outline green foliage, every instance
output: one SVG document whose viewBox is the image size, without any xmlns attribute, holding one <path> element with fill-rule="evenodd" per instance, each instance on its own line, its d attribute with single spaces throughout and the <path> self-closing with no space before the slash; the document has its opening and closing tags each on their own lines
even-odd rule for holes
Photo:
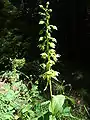
<svg viewBox="0 0 90 120">
<path fill-rule="evenodd" d="M 37 87 L 35 86 L 33 86 L 33 88 L 30 92 L 27 88 L 25 84 L 24 85 L 22 81 L 18 82 L 14 82 L 12 85 L 12 86 L 9 84 L 5 84 L 4 83 L 3 88 L 2 92 L 0 88 L 0 120 L 12 120 L 16 119 L 15 120 L 19 119 L 24 120 L 22 119 L 27 120 L 33 119 L 36 118 L 34 119 L 38 118 L 37 119 L 45 114 L 48 111 L 42 111 L 40 101 L 43 98 L 39 96 L 39 92 L 37 91 Z M 41 113 L 42 112 L 42 115 Z"/>
<path fill-rule="evenodd" d="M 2 36 L 0 39 L 0 65 L 4 66 L 6 68 L 7 66 L 11 67 L 11 71 L 9 71 L 1 72 L 0 81 L 0 120 L 52 120 L 87 120 L 87 118 L 85 115 L 85 110 L 88 115 L 89 115 L 88 111 L 85 105 L 84 106 L 84 110 L 81 109 L 83 108 L 81 103 L 79 107 L 77 107 L 79 105 L 79 99 L 77 102 L 77 106 L 74 99 L 65 95 L 65 91 L 64 91 L 66 86 L 60 81 L 60 85 L 56 86 L 57 92 L 58 95 L 53 95 L 52 90 L 52 81 L 54 81 L 53 84 L 57 81 L 59 82 L 57 78 L 60 72 L 53 70 L 53 65 L 55 65 L 58 60 L 58 57 L 60 57 L 60 55 L 56 54 L 55 45 L 56 47 L 57 40 L 51 36 L 53 30 L 57 30 L 57 27 L 53 25 L 50 25 L 50 13 L 53 11 L 47 7 L 49 7 L 49 2 L 47 2 L 45 8 L 42 4 L 41 6 L 40 4 L 41 12 L 38 13 L 41 15 L 41 19 L 39 23 L 39 24 L 43 26 L 39 33 L 40 36 L 39 41 L 39 47 L 42 52 L 41 55 L 42 60 L 43 58 L 43 63 L 40 65 L 42 69 L 42 74 L 39 76 L 45 80 L 42 81 L 46 81 L 46 86 L 44 90 L 44 92 L 47 88 L 49 84 L 50 88 L 50 95 L 51 99 L 47 100 L 41 96 L 40 96 L 37 85 L 38 86 L 39 86 L 38 81 L 34 80 L 34 84 L 32 84 L 32 77 L 37 73 L 33 72 L 33 68 L 34 69 L 39 73 L 40 68 L 38 66 L 39 63 L 35 61 L 30 63 L 32 65 L 32 69 L 30 65 L 25 66 L 31 70 L 30 75 L 31 73 L 34 75 L 31 75 L 31 80 L 27 75 L 17 70 L 19 70 L 24 66 L 25 62 L 25 60 L 23 57 L 27 55 L 28 53 L 28 49 L 30 46 L 30 40 L 28 39 L 24 41 L 23 36 L 22 34 L 17 35 L 14 30 L 18 31 L 17 29 L 9 30 L 9 32 L 7 28 L 9 23 L 18 17 L 18 13 L 16 8 L 7 0 L 5 0 L 5 5 L 4 3 L 5 8 L 2 11 L 3 15 L 5 15 L 4 19 L 0 15 L 0 19 L 5 20 L 3 26 L 5 27 L 0 34 Z M 27 84 L 27 81 L 19 78 L 21 74 L 24 75 L 29 82 Z M 73 104 L 74 106 L 76 105 L 77 108 L 72 109 Z M 15 59 L 17 58 L 23 58 L 24 59 Z M 29 85 L 30 83 L 30 87 L 26 87 Z M 10 61 L 11 64 L 8 64 L 9 62 Z M 21 21 L 20 19 L 20 23 L 22 23 Z M 9 58 L 13 58 L 11 59 L 9 60 Z"/>
<path fill-rule="evenodd" d="M 76 120 L 77 118 L 72 116 L 71 112 L 71 108 L 69 104 L 67 104 L 70 100 L 73 104 L 73 99 L 70 99 L 69 97 L 69 99 L 63 95 L 54 95 L 56 96 L 52 96 L 54 97 L 52 98 L 50 103 L 49 106 L 49 110 L 52 114 L 50 116 L 50 120 L 51 120 L 51 118 L 55 119 L 56 120 L 58 119 L 61 120 L 65 118 L 67 118 L 72 119 L 72 118 Z"/>
<path fill-rule="evenodd" d="M 17 66 L 19 69 L 23 67 L 25 63 L 25 58 L 21 59 L 16 59 L 16 57 L 13 61 L 11 58 L 12 64 L 12 70 L 14 71 L 15 70 L 16 71 Z"/>
<path fill-rule="evenodd" d="M 25 120 L 35 119 L 37 120 L 43 116 L 47 113 L 48 113 L 48 109 L 47 105 L 49 102 L 50 101 L 44 102 L 46 100 L 39 95 L 39 91 L 37 89 L 37 83 L 36 85 L 32 85 L 32 90 L 31 88 L 29 89 L 27 88 L 27 84 L 24 84 L 22 80 L 20 80 L 19 75 L 16 68 L 18 67 L 22 67 L 25 63 L 25 59 L 16 59 L 12 60 L 12 71 L 7 72 L 2 75 L 0 81 L 1 79 L 0 86 L 0 120 L 20 120 L 18 119 Z M 10 80 L 10 84 L 9 81 L 5 81 L 7 79 L 5 78 L 6 76 L 8 80 Z M 3 82 L 3 78 L 5 79 Z M 17 74 L 18 76 L 18 77 L 16 76 Z M 13 78 L 14 80 L 11 79 Z"/>
<path fill-rule="evenodd" d="M 22 68 L 25 63 L 25 59 L 24 58 L 22 59 L 18 59 L 14 58 L 16 59 L 11 60 L 13 59 L 10 59 L 12 63 L 12 71 L 5 71 L 2 75 L 2 71 L 1 74 L 1 78 L 4 78 L 4 80 L 10 82 L 11 84 L 14 80 L 15 81 L 19 80 L 19 75 L 21 74 L 18 70 L 17 72 L 17 68 Z"/>
<path fill-rule="evenodd" d="M 21 35 L 15 34 L 15 30 L 14 29 L 9 31 L 7 30 L 5 30 L 6 34 L 0 38 L 0 47 L 1 45 L 0 50 L 0 66 L 2 66 L 2 68 L 0 68 L 2 70 L 6 69 L 10 69 L 11 65 L 10 67 L 10 58 L 14 59 L 15 58 L 19 58 L 19 59 L 27 56 L 28 54 L 27 48 L 28 50 L 30 46 L 30 39 L 28 38 L 24 40 L 23 41 L 23 36 Z M 16 30 L 17 32 L 19 31 L 17 30 Z"/>
<path fill-rule="evenodd" d="M 0 114 L 1 120 L 5 120 L 9 119 L 11 120 L 15 119 L 15 120 L 19 119 L 24 120 L 22 119 L 27 120 L 34 119 L 34 120 L 36 119 L 37 120 L 43 116 L 43 118 L 45 114 L 48 113 L 48 109 L 47 104 L 48 106 L 49 101 L 45 102 L 42 101 L 46 101 L 39 95 L 39 92 L 37 90 L 37 86 L 33 85 L 33 88 L 29 91 L 26 86 L 21 80 L 20 82 L 16 82 L 12 84 L 12 86 L 9 85 L 11 84 L 4 84 L 4 92 L 0 93 L 0 109 L 1 107 L 0 112 Z M 2 94 L 3 93 L 5 94 Z"/>
<path fill-rule="evenodd" d="M 54 95 L 51 101 L 49 106 L 49 110 L 52 114 L 52 115 L 56 116 L 54 115 L 58 113 L 58 112 L 62 113 L 62 107 L 64 103 L 65 99 L 65 96 L 63 95 L 56 95 L 55 97 Z"/>
</svg>

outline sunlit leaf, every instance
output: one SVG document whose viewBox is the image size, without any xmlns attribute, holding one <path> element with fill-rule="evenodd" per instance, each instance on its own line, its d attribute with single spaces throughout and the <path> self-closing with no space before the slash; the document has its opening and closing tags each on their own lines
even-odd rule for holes
<svg viewBox="0 0 90 120">
<path fill-rule="evenodd" d="M 56 95 L 55 97 L 54 95 L 50 103 L 49 107 L 49 111 L 54 115 L 55 115 L 59 112 L 62 113 L 64 101 L 65 101 L 65 96 L 63 95 Z"/>
</svg>

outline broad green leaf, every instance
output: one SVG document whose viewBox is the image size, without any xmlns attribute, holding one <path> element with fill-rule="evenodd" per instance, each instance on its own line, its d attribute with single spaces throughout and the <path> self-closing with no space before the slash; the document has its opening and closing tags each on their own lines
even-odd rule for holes
<svg viewBox="0 0 90 120">
<path fill-rule="evenodd" d="M 49 111 L 54 115 L 55 115 L 59 112 L 62 113 L 64 101 L 65 101 L 65 96 L 63 95 L 55 95 L 57 96 L 53 96 L 51 101 L 49 105 Z"/>
</svg>

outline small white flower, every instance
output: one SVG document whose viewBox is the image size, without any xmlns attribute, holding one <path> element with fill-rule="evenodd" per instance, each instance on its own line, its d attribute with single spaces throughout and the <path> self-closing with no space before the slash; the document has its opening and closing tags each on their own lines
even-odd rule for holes
<svg viewBox="0 0 90 120">
<path fill-rule="evenodd" d="M 41 8 L 43 8 L 43 6 L 41 5 L 38 6 Z"/>
<path fill-rule="evenodd" d="M 56 55 L 57 58 L 62 56 L 59 54 Z"/>
<path fill-rule="evenodd" d="M 40 24 L 44 24 L 45 22 L 41 20 L 39 23 Z"/>
<path fill-rule="evenodd" d="M 48 5 L 49 5 L 49 2 L 45 3 Z"/>
</svg>

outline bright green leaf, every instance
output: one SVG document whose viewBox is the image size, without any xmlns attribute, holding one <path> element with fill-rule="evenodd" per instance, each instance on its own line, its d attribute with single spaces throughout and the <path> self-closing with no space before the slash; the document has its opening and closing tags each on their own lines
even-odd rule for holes
<svg viewBox="0 0 90 120">
<path fill-rule="evenodd" d="M 64 101 L 65 101 L 65 96 L 63 95 L 55 95 L 57 96 L 53 96 L 51 101 L 49 105 L 49 111 L 54 115 L 55 115 L 59 112 L 62 113 Z"/>
</svg>

